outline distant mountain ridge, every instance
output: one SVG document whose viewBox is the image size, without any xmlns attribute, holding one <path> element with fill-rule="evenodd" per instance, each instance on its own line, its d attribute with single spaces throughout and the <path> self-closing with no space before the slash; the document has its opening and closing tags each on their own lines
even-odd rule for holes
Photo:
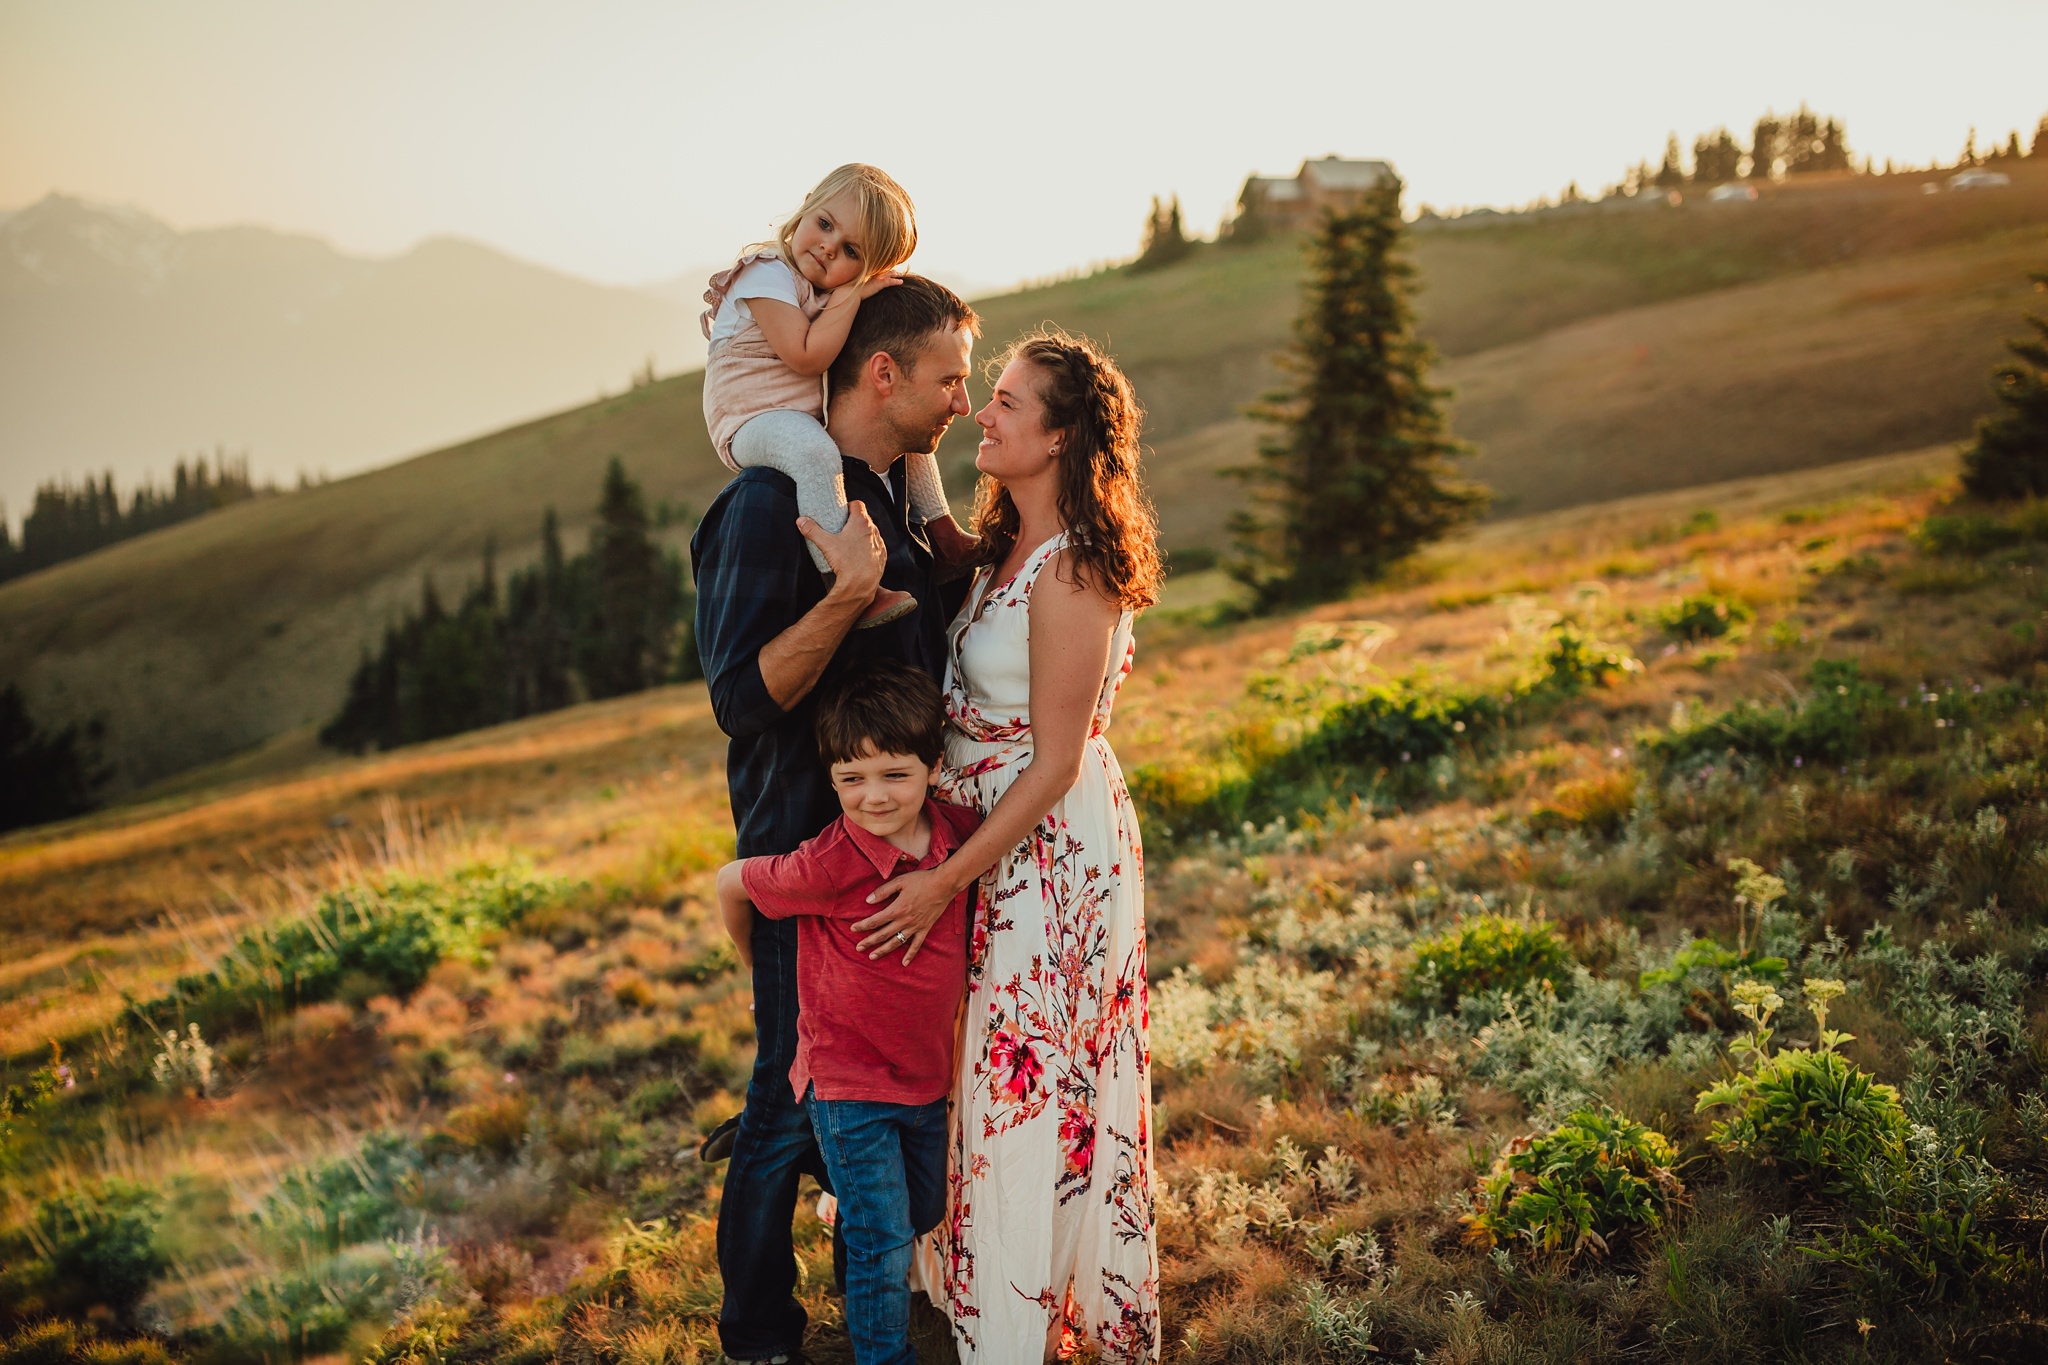
<svg viewBox="0 0 2048 1365">
<path fill-rule="evenodd" d="M 650 357 L 667 373 L 702 363 L 695 307 L 663 289 L 637 290 L 591 284 L 460 239 L 434 238 L 390 259 L 350 256 L 317 237 L 246 225 L 181 232 L 139 209 L 54 194 L 0 216 L 0 496 L 18 516 L 39 480 L 111 469 L 123 483 L 168 470 L 176 455 L 220 446 L 249 452 L 255 472 L 288 482 L 299 469 L 344 474 L 623 388 Z"/>
</svg>

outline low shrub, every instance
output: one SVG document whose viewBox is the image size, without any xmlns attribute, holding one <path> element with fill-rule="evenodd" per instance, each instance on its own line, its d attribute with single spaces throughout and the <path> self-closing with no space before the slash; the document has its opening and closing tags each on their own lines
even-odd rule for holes
<svg viewBox="0 0 2048 1365">
<path fill-rule="evenodd" d="M 1572 983 L 1570 950 L 1547 921 L 1512 919 L 1494 914 L 1471 918 L 1442 934 L 1416 943 L 1413 962 L 1404 979 L 1404 991 L 1410 998 L 1445 1009 L 1453 1008 L 1461 997 L 1486 992 L 1515 990 L 1546 980 L 1557 993 L 1569 993 Z"/>
<path fill-rule="evenodd" d="M 1808 671 L 1806 694 L 1786 705 L 1761 705 L 1746 701 L 1695 723 L 1681 725 L 1648 741 L 1651 752 L 1670 762 L 1682 762 L 1731 751 L 1774 763 L 1813 761 L 1844 762 L 1892 747 L 1903 729 L 1903 715 L 1889 700 L 1883 688 L 1864 677 L 1854 660 L 1817 660 Z"/>
<path fill-rule="evenodd" d="M 36 1208 L 35 1225 L 42 1241 L 48 1248 L 47 1262 L 58 1301 L 71 1306 L 102 1304 L 125 1321 L 169 1265 L 158 1240 L 164 1205 L 158 1191 L 126 1180 L 110 1179 L 44 1201 Z"/>
<path fill-rule="evenodd" d="M 1977 514 L 1964 514 L 1951 516 L 1931 516 L 1924 521 L 1914 534 L 1914 539 L 1921 548 L 1931 553 L 1975 558 L 2021 542 L 2026 538 L 2020 528 L 1993 517 Z"/>
<path fill-rule="evenodd" d="M 1723 1151 L 1775 1167 L 1831 1196 L 1861 1197 L 1870 1190 L 1873 1171 L 1899 1165 L 1908 1125 L 1896 1088 L 1877 1081 L 1834 1049 L 1851 1036 L 1826 1028 L 1827 1005 L 1843 988 L 1839 981 L 1817 979 L 1806 982 L 1806 993 L 1820 1030 L 1820 1049 L 1789 1048 L 1771 1052 L 1771 1018 L 1784 1001 L 1773 988 L 1756 981 L 1739 982 L 1732 990 L 1736 1011 L 1752 1021 L 1752 1033 L 1734 1040 L 1729 1051 L 1738 1058 L 1753 1058 L 1753 1065 L 1697 1096 L 1696 1113 L 1724 1107 L 1736 1111 L 1713 1127 L 1708 1139 Z"/>
<path fill-rule="evenodd" d="M 1657 612 L 1656 621 L 1662 629 L 1681 640 L 1695 642 L 1724 637 L 1734 628 L 1753 620 L 1754 612 L 1742 601 L 1706 594 L 1689 596 L 1668 604 Z"/>
<path fill-rule="evenodd" d="M 1642 665 L 1628 651 L 1614 644 L 1593 639 L 1569 625 L 1561 625 L 1551 632 L 1539 675 L 1522 689 L 1534 698 L 1574 696 L 1590 688 L 1602 688 L 1612 685 L 1628 674 L 1642 672 Z"/>
<path fill-rule="evenodd" d="M 172 994 L 154 1003 L 149 1012 L 172 1011 L 223 1029 L 247 1023 L 271 1008 L 290 1008 L 332 998 L 346 988 L 359 995 L 409 995 L 443 957 L 479 955 L 486 934 L 509 927 L 562 893 L 563 885 L 523 865 L 478 863 L 437 879 L 394 873 L 380 882 L 345 887 L 323 895 L 308 914 L 243 936 L 213 970 L 180 978 Z"/>
<path fill-rule="evenodd" d="M 1478 1185 L 1473 1210 L 1462 1217 L 1466 1241 L 1489 1248 L 1503 1242 L 1534 1253 L 1561 1254 L 1568 1263 L 1585 1251 L 1605 1257 L 1618 1237 L 1636 1229 L 1659 1227 L 1686 1193 L 1672 1167 L 1676 1154 L 1670 1142 L 1660 1133 L 1607 1109 L 1581 1108 L 1550 1132 L 1516 1138 Z"/>
<path fill-rule="evenodd" d="M 280 1248 L 315 1247 L 332 1255 L 352 1244 L 394 1236 L 410 1229 L 417 1221 L 407 1205 L 418 1188 L 424 1159 L 412 1138 L 390 1129 L 370 1132 L 353 1151 L 300 1167 L 286 1174 L 257 1210 L 254 1220 Z"/>
</svg>

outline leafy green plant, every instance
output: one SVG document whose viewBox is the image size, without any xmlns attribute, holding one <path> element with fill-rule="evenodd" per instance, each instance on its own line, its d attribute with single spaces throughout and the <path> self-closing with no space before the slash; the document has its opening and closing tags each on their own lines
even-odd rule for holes
<svg viewBox="0 0 2048 1365">
<path fill-rule="evenodd" d="M 117 1177 L 42 1201 L 36 1209 L 35 1223 L 42 1242 L 48 1247 L 47 1266 L 56 1283 L 59 1300 L 103 1304 L 125 1320 L 169 1265 L 157 1238 L 164 1211 L 158 1191 Z"/>
<path fill-rule="evenodd" d="M 1809 760 L 1844 762 L 1890 746 L 1900 731 L 1900 712 L 1890 705 L 1882 687 L 1864 678 L 1854 660 L 1816 660 L 1809 670 L 1807 692 L 1787 705 L 1760 705 L 1746 700 L 1696 723 L 1677 726 L 1649 741 L 1652 752 L 1670 761 L 1684 761 L 1730 751 L 1776 763 L 1802 763 Z"/>
<path fill-rule="evenodd" d="M 1963 557 L 1977 557 L 2020 542 L 2025 538 L 2020 528 L 1993 517 L 1973 514 L 1950 516 L 1931 516 L 1924 521 L 1914 534 L 1915 543 L 1930 553 Z"/>
<path fill-rule="evenodd" d="M 1751 1021 L 1752 1031 L 1731 1041 L 1729 1050 L 1740 1068 L 1732 1079 L 1699 1093 L 1695 1112 L 1727 1107 L 1735 1113 L 1715 1124 L 1708 1139 L 1724 1151 L 1777 1167 L 1827 1194 L 1856 1196 L 1866 1191 L 1873 1170 L 1900 1162 L 1908 1124 L 1895 1087 L 1880 1083 L 1835 1050 L 1852 1035 L 1826 1028 L 1827 1005 L 1846 989 L 1839 980 L 1811 979 L 1806 982 L 1807 1003 L 1817 1019 L 1820 1047 L 1770 1050 L 1772 1016 L 1785 1002 L 1774 989 L 1757 981 L 1738 982 L 1732 991 L 1736 1011 Z"/>
<path fill-rule="evenodd" d="M 1587 689 L 1609 686 L 1628 674 L 1642 672 L 1642 663 L 1621 647 L 1594 639 L 1570 625 L 1560 625 L 1551 631 L 1541 674 L 1524 689 L 1533 696 L 1573 696 Z"/>
<path fill-rule="evenodd" d="M 1734 628 L 1753 620 L 1754 612 L 1741 601 L 1708 594 L 1685 597 L 1660 609 L 1656 617 L 1657 623 L 1666 631 L 1677 638 L 1691 642 L 1724 637 Z"/>
<path fill-rule="evenodd" d="M 1608 1109 L 1580 1108 L 1551 1132 L 1516 1138 L 1476 1189 L 1473 1210 L 1462 1217 L 1467 1242 L 1490 1248 L 1504 1242 L 1538 1253 L 1562 1253 L 1567 1263 L 1586 1251 L 1604 1257 L 1617 1237 L 1638 1228 L 1657 1228 L 1686 1194 L 1672 1167 L 1676 1153 L 1665 1136 Z"/>
<path fill-rule="evenodd" d="M 521 864 L 476 863 L 439 878 L 393 873 L 380 882 L 350 886 L 325 894 L 306 915 L 245 935 L 212 970 L 180 978 L 173 993 L 146 1012 L 175 1007 L 213 1027 L 230 1027 L 251 1021 L 267 1008 L 289 1008 L 333 998 L 347 982 L 361 992 L 410 994 L 442 958 L 478 956 L 486 935 L 509 926 L 562 893 L 563 885 Z"/>
<path fill-rule="evenodd" d="M 1461 997 L 1489 991 L 1512 991 L 1539 981 L 1548 981 L 1555 992 L 1568 993 L 1572 986 L 1571 954 L 1548 921 L 1512 919 L 1492 914 L 1471 918 L 1443 934 L 1416 943 L 1414 961 L 1403 983 L 1408 996 L 1444 1008 L 1453 1008 Z"/>
</svg>

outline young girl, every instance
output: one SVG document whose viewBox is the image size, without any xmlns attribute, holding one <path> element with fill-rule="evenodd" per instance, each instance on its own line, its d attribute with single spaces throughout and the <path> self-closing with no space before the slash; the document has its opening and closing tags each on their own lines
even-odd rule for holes
<svg viewBox="0 0 2048 1365">
<path fill-rule="evenodd" d="M 872 166 L 855 163 L 831 171 L 780 230 L 775 241 L 746 249 L 734 266 L 712 277 L 701 322 L 710 343 L 703 390 L 707 426 L 720 457 L 734 471 L 759 465 L 775 469 L 794 479 L 799 510 L 830 533 L 842 529 L 848 514 L 840 452 L 824 428 L 824 375 L 839 354 L 862 300 L 900 281 L 892 272 L 914 251 L 917 234 L 910 198 L 892 178 Z M 906 456 L 911 509 L 949 549 L 972 543 L 953 523 L 934 455 L 916 452 Z M 884 586 L 856 624 L 862 629 L 898 619 L 917 607 L 911 595 Z M 809 552 L 829 583 L 832 574 L 817 544 Z"/>
</svg>

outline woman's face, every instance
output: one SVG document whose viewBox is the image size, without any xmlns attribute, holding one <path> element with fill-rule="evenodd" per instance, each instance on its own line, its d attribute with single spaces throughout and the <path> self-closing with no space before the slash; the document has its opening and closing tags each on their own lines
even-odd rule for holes
<svg viewBox="0 0 2048 1365">
<path fill-rule="evenodd" d="M 998 378 L 991 400 L 974 416 L 983 433 L 975 461 L 977 469 L 1012 486 L 1051 471 L 1060 434 L 1045 429 L 1044 406 L 1036 391 L 1040 377 L 1034 364 L 1017 358 L 1009 363 Z"/>
</svg>

